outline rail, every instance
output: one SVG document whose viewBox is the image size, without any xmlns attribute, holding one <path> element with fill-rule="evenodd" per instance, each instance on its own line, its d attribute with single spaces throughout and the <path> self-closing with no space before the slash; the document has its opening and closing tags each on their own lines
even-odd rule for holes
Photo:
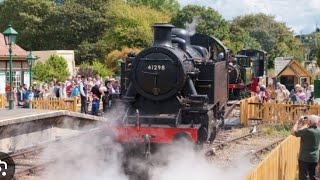
<svg viewBox="0 0 320 180">
<path fill-rule="evenodd" d="M 283 141 L 274 149 L 267 156 L 264 160 L 260 162 L 256 168 L 249 173 L 244 179 L 245 180 L 294 180 L 296 177 L 298 162 L 297 157 L 298 157 L 300 142 L 300 138 L 295 137 L 290 135 Z"/>
<path fill-rule="evenodd" d="M 38 109 L 57 110 L 66 110 L 70 111 L 77 112 L 78 108 L 78 99 L 76 98 L 67 99 L 57 98 L 36 98 L 30 102 L 30 108 L 33 109 Z"/>
<path fill-rule="evenodd" d="M 6 102 L 5 98 L 5 94 L 0 94 L 0 109 L 5 108 L 5 100 Z"/>
<path fill-rule="evenodd" d="M 256 102 L 254 97 L 252 97 L 247 99 L 241 100 L 240 105 L 240 119 L 241 123 L 247 126 L 250 121 L 257 121 L 261 123 L 275 123 L 292 122 L 296 119 L 302 115 L 320 114 L 320 104 L 313 104 L 297 103 L 289 102 L 285 103 L 267 102 L 264 103 Z"/>
</svg>

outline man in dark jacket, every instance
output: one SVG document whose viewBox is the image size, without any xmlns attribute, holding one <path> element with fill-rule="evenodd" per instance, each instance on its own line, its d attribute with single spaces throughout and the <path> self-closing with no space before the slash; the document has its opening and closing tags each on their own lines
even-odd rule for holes
<svg viewBox="0 0 320 180">
<path fill-rule="evenodd" d="M 301 117 L 297 120 L 292 129 L 291 132 L 292 135 L 297 137 L 301 137 L 300 142 L 300 149 L 298 161 L 299 165 L 299 180 L 315 180 L 317 179 L 316 174 L 316 169 L 317 163 L 319 159 L 319 155 L 320 133 L 320 129 L 317 128 L 318 118 L 318 116 L 314 115 L 312 115 L 308 117 Z M 297 131 L 299 123 L 301 122 L 304 121 L 308 126 L 308 127 Z"/>
<path fill-rule="evenodd" d="M 96 111 L 95 113 L 94 108 L 93 104 L 92 106 L 92 113 L 93 115 L 97 115 L 98 112 L 100 107 L 100 102 L 102 94 L 101 90 L 100 89 L 100 83 L 98 80 L 92 88 L 91 91 L 94 96 L 95 96 L 95 100 L 96 106 L 95 105 Z"/>
<path fill-rule="evenodd" d="M 88 99 L 87 93 L 87 89 L 85 83 L 86 79 L 85 76 L 81 76 L 81 80 L 79 84 L 80 93 L 81 101 L 81 113 L 85 113 L 86 114 L 88 113 L 87 102 L 87 97 Z"/>
</svg>

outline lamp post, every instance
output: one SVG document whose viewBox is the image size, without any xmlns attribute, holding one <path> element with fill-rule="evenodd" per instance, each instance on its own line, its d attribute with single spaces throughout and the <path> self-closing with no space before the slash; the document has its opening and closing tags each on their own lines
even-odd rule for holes
<svg viewBox="0 0 320 180">
<path fill-rule="evenodd" d="M 123 61 L 124 60 L 121 59 L 117 60 L 119 71 L 118 71 L 120 75 L 121 71 L 121 64 Z"/>
<path fill-rule="evenodd" d="M 31 50 L 29 54 L 27 57 L 26 56 L 28 67 L 29 65 L 29 76 L 30 80 L 29 78 L 30 86 L 28 87 L 31 87 L 32 83 L 32 67 L 36 59 L 36 57 L 32 54 Z"/>
<path fill-rule="evenodd" d="M 7 28 L 3 33 L 6 45 L 9 45 L 9 64 L 10 62 L 9 70 L 9 74 L 10 90 L 9 107 L 9 109 L 13 109 L 13 98 L 12 93 L 13 89 L 12 82 L 12 44 L 13 46 L 16 42 L 16 38 L 18 33 L 12 28 L 10 24 L 9 24 Z"/>
</svg>

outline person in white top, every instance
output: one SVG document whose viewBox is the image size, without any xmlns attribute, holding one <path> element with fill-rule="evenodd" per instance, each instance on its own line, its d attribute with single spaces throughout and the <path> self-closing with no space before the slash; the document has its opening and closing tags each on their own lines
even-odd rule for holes
<svg viewBox="0 0 320 180">
<path fill-rule="evenodd" d="M 55 86 L 54 81 L 52 81 L 50 82 L 49 91 L 50 93 L 48 97 L 51 98 L 56 98 Z"/>
<path fill-rule="evenodd" d="M 286 98 L 286 93 L 281 84 L 278 85 L 277 83 L 278 87 L 277 91 L 276 89 L 275 91 L 277 95 L 276 99 L 278 103 L 280 103 L 284 102 L 284 101 Z"/>
</svg>

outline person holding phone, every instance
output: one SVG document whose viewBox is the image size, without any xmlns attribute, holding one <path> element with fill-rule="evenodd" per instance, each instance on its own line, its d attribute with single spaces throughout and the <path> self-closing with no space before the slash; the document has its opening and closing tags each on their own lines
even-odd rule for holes
<svg viewBox="0 0 320 180">
<path fill-rule="evenodd" d="M 317 179 L 316 174 L 316 169 L 317 163 L 319 159 L 319 154 L 320 134 L 320 130 L 317 126 L 318 120 L 318 116 L 314 115 L 309 115 L 311 116 L 301 116 L 295 123 L 291 130 L 291 135 L 302 138 L 300 140 L 300 148 L 298 161 L 299 165 L 298 167 L 299 169 L 299 180 L 315 180 Z M 309 127 L 298 130 L 298 125 L 303 122 Z"/>
</svg>

